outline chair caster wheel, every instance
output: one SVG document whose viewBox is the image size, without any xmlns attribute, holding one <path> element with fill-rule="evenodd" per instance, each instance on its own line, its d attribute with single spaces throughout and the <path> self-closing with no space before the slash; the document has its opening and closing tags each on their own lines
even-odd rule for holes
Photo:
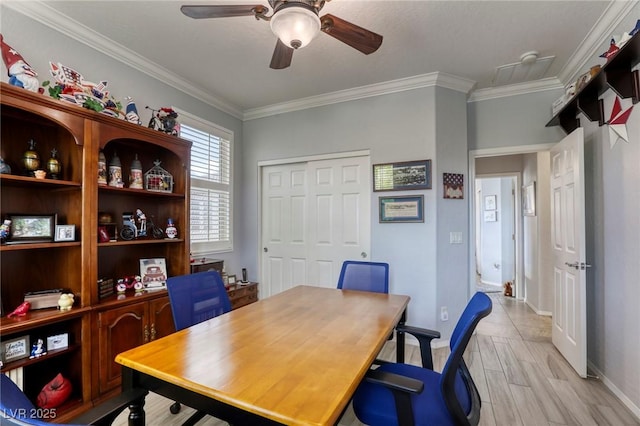
<svg viewBox="0 0 640 426">
<path fill-rule="evenodd" d="M 181 404 L 178 402 L 174 402 L 170 407 L 170 411 L 172 414 L 176 414 L 180 412 L 181 408 Z"/>
</svg>

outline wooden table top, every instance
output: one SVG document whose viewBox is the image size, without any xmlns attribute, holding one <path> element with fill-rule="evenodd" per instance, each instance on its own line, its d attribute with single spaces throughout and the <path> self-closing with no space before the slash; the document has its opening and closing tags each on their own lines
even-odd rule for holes
<svg viewBox="0 0 640 426">
<path fill-rule="evenodd" d="M 116 362 L 138 371 L 247 411 L 285 424 L 298 425 L 331 425 L 336 423 L 359 383 L 398 322 L 409 301 L 407 296 L 300 286 L 122 353 L 116 357 Z"/>
</svg>

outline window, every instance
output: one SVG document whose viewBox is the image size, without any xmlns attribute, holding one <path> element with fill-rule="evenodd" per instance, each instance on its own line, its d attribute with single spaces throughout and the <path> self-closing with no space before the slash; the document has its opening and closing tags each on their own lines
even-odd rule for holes
<svg viewBox="0 0 640 426">
<path fill-rule="evenodd" d="M 227 251 L 232 250 L 232 154 L 233 133 L 184 112 L 179 112 L 180 128 L 180 137 L 192 142 L 191 154 L 190 223 L 191 253 L 198 254 L 219 251 Z"/>
</svg>

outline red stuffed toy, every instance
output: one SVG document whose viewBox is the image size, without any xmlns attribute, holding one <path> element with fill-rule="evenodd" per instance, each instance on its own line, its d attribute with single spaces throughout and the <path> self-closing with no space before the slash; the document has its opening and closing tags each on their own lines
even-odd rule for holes
<svg viewBox="0 0 640 426">
<path fill-rule="evenodd" d="M 56 377 L 44 386 L 37 398 L 37 406 L 44 409 L 56 408 L 65 402 L 69 397 L 72 391 L 72 385 L 70 381 L 63 377 L 60 372 Z"/>
</svg>

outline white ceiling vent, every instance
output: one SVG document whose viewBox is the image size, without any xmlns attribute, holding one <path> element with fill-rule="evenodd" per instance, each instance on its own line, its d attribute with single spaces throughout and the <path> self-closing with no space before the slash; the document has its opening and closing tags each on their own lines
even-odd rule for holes
<svg viewBox="0 0 640 426">
<path fill-rule="evenodd" d="M 504 65 L 496 68 L 495 76 L 492 82 L 492 86 L 500 86 L 525 82 L 538 80 L 544 78 L 547 71 L 556 56 L 551 56 L 540 58 L 537 57 L 537 52 L 527 52 L 521 56 L 521 62 Z"/>
</svg>

